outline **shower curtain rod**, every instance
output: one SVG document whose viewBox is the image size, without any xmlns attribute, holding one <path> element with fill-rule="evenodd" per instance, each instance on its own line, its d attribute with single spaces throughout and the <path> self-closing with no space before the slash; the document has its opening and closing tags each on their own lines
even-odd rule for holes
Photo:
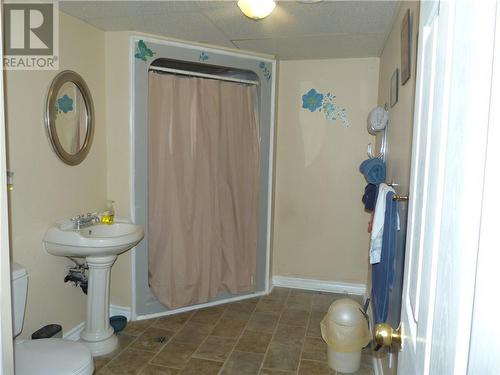
<svg viewBox="0 0 500 375">
<path fill-rule="evenodd" d="M 253 85 L 257 85 L 260 83 L 257 81 L 249 80 L 234 78 L 223 76 L 208 74 L 196 72 L 191 71 L 181 70 L 170 68 L 151 66 L 148 71 L 158 71 L 182 75 L 199 77 L 219 80 L 233 82 L 248 84 Z"/>
</svg>

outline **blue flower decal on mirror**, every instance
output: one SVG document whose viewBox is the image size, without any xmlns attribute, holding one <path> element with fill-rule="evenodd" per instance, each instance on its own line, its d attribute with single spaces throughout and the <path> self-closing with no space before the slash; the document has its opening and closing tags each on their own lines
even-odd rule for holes
<svg viewBox="0 0 500 375">
<path fill-rule="evenodd" d="M 148 48 L 143 40 L 139 40 L 137 44 L 136 52 L 135 54 L 135 58 L 139 59 L 146 62 L 148 58 L 152 57 L 155 53 L 149 48 Z"/>
<path fill-rule="evenodd" d="M 311 89 L 311 90 L 302 96 L 302 108 L 307 109 L 311 112 L 313 112 L 322 107 L 323 101 L 323 94 L 319 93 L 314 89 Z"/>
<path fill-rule="evenodd" d="M 302 108 L 310 111 L 311 112 L 316 112 L 314 111 L 323 112 L 326 120 L 332 121 L 339 120 L 347 127 L 349 126 L 349 122 L 347 116 L 346 109 L 339 106 L 334 102 L 335 96 L 329 92 L 325 94 L 318 92 L 314 89 L 310 89 L 307 93 L 302 96 Z"/>
<path fill-rule="evenodd" d="M 73 110 L 73 99 L 71 98 L 66 94 L 56 100 L 56 112 L 59 113 L 63 112 L 65 114 Z"/>
</svg>

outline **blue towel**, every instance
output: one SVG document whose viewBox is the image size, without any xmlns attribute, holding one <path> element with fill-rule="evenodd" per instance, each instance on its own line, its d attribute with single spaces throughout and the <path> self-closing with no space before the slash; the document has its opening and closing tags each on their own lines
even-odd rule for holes
<svg viewBox="0 0 500 375">
<path fill-rule="evenodd" d="M 385 219 L 380 262 L 372 265 L 372 305 L 374 316 L 375 324 L 382 323 L 387 320 L 389 305 L 389 294 L 393 286 L 395 269 L 395 256 L 397 231 L 399 230 L 398 209 L 397 201 L 393 201 L 394 192 L 388 192 L 386 199 L 386 204 Z"/>
<path fill-rule="evenodd" d="M 386 175 L 386 166 L 384 161 L 379 158 L 373 158 L 365 160 L 361 163 L 360 167 L 360 171 L 365 177 L 368 183 L 377 185 L 385 181 Z"/>
<path fill-rule="evenodd" d="M 364 203 L 365 207 L 365 209 L 369 211 L 373 211 L 375 209 L 375 205 L 377 200 L 378 190 L 377 186 L 373 184 L 368 184 L 365 188 L 365 192 L 362 198 L 362 202 Z"/>
</svg>

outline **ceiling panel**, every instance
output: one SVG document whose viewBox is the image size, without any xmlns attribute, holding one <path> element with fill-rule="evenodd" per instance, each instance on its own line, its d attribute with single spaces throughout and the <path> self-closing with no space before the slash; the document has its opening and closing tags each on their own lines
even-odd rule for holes
<svg viewBox="0 0 500 375">
<path fill-rule="evenodd" d="M 339 35 L 313 36 L 282 38 L 247 40 L 233 40 L 234 45 L 242 49 L 271 54 L 279 56 L 281 60 L 294 60 L 298 59 L 302 60 L 314 58 L 315 59 L 339 58 L 370 57 L 375 57 L 380 56 L 380 45 L 383 45 L 385 38 L 385 34 L 351 35 Z"/>
<path fill-rule="evenodd" d="M 59 4 L 59 9 L 68 14 L 86 21 L 92 18 L 101 17 L 110 19 L 110 21 L 114 18 L 132 17 L 136 15 L 137 7 L 132 3 L 117 1 L 108 1 L 104 2 L 98 1 L 61 1 Z"/>
<path fill-rule="evenodd" d="M 271 53 L 282 59 L 327 58 L 379 56 L 400 4 L 395 1 L 323 1 L 318 3 L 306 4 L 295 1 L 279 1 L 275 10 L 268 18 L 257 21 L 248 19 L 240 11 L 235 1 L 62 1 L 59 6 L 62 11 L 106 31 L 132 30 L 181 39 L 207 43 L 228 47 L 236 47 L 263 53 Z"/>
<path fill-rule="evenodd" d="M 229 38 L 214 25 L 210 20 L 200 13 L 182 13 L 182 16 L 179 16 L 170 14 L 166 16 L 157 15 L 153 16 L 151 15 L 137 18 L 134 22 L 137 30 L 158 35 L 163 35 L 171 37 L 199 42 L 208 42 L 208 43 L 234 47 Z"/>
<path fill-rule="evenodd" d="M 121 1 L 110 0 L 106 1 L 60 1 L 59 6 L 61 11 L 82 19 L 103 18 L 108 18 L 112 19 L 116 17 L 124 17 L 128 16 L 132 17 L 150 14 L 162 15 L 166 14 L 188 12 L 199 12 L 200 10 L 194 1 Z"/>
<path fill-rule="evenodd" d="M 201 9 L 215 9 L 229 7 L 233 7 L 236 1 L 237 0 L 233 1 L 228 0 L 224 1 L 213 1 L 207 0 L 203 1 L 195 1 L 194 2 L 200 10 Z"/>
</svg>

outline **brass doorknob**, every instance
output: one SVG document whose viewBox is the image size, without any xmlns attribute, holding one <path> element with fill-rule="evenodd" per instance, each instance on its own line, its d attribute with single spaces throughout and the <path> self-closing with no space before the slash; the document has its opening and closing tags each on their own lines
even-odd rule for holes
<svg viewBox="0 0 500 375">
<path fill-rule="evenodd" d="M 385 323 L 380 323 L 375 326 L 375 342 L 379 345 L 387 346 L 391 346 L 392 344 L 401 345 L 401 327 L 399 327 L 394 331 L 389 324 Z"/>
</svg>

